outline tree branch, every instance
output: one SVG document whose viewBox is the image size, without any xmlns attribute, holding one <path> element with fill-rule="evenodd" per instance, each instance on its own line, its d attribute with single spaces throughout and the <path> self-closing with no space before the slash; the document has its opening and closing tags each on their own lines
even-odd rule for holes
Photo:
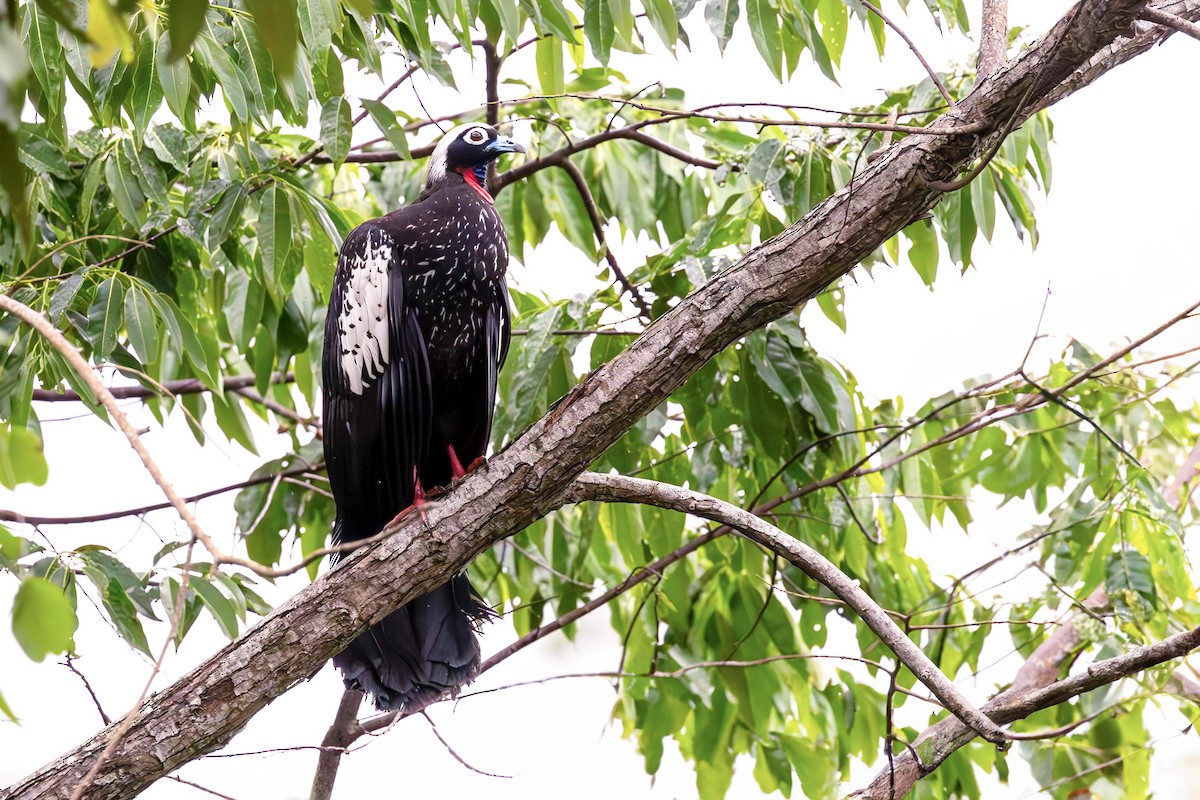
<svg viewBox="0 0 1200 800">
<path fill-rule="evenodd" d="M 987 77 L 1005 63 L 1008 44 L 1008 0 L 983 0 L 980 42 L 977 63 L 977 81 Z"/>
<path fill-rule="evenodd" d="M 1200 25 L 1154 7 L 1148 7 L 1140 13 L 1141 18 L 1173 29 L 1200 40 Z"/>
<path fill-rule="evenodd" d="M 112 418 L 153 479 L 196 540 L 201 542 L 214 555 L 220 552 L 213 541 L 201 527 L 185 503 L 162 473 L 141 441 L 139 433 L 130 423 L 111 392 L 99 379 L 95 372 L 78 351 L 45 316 L 6 295 L 0 295 L 0 308 L 19 319 L 39 333 L 64 359 L 90 389 Z"/>
<path fill-rule="evenodd" d="M 718 274 L 657 320 L 628 349 L 598 369 L 509 446 L 428 506 L 425 521 L 411 516 L 388 528 L 390 536 L 353 554 L 183 678 L 147 700 L 106 768 L 91 786 L 89 800 L 128 797 L 192 759 L 223 746 L 258 711 L 400 605 L 440 585 L 488 547 L 523 528 L 560 504 L 569 483 L 642 417 L 660 404 L 715 354 L 822 291 L 941 197 L 921 179 L 951 177 L 981 154 L 981 137 L 958 129 L 979 124 L 984 134 L 997 132 L 1011 116 L 1032 81 L 1036 86 L 1020 116 L 1031 114 L 1058 85 L 1105 47 L 1109 66 L 1125 60 L 1121 44 L 1109 47 L 1144 6 L 1136 0 L 1084 0 L 1049 32 L 930 126 L 936 135 L 907 137 L 849 185 L 831 195 L 798 223 L 748 253 L 740 262 Z M 0 794 L 2 800 L 47 800 L 67 795 L 113 733 L 107 729 Z"/>
<path fill-rule="evenodd" d="M 897 657 L 945 706 L 974 731 L 1003 749 L 1007 740 L 1003 731 L 980 713 L 905 634 L 877 603 L 851 579 L 820 553 L 758 517 L 734 505 L 709 496 L 660 482 L 622 476 L 585 473 L 578 477 L 566 495 L 573 502 L 596 500 L 604 502 L 643 503 L 713 520 L 731 526 L 748 539 L 780 555 L 806 574 L 823 585 L 857 612 L 869 628 L 895 653 Z"/>
<path fill-rule="evenodd" d="M 930 65 L 910 38 L 888 17 L 875 5 L 867 0 L 860 0 L 865 7 L 875 14 L 889 27 L 900 36 L 919 61 L 942 96 L 949 105 L 953 106 L 955 101 Z"/>
<path fill-rule="evenodd" d="M 24 515 L 10 510 L 0 509 L 0 521 L 11 522 L 30 525 L 36 527 L 44 525 L 66 525 L 90 523 L 140 515 L 173 507 L 169 501 L 132 508 L 95 514 L 69 517 Z M 304 464 L 276 473 L 264 475 L 213 489 L 183 498 L 189 504 L 221 494 L 290 477 L 296 477 L 323 470 L 324 462 L 313 464 Z"/>
<path fill-rule="evenodd" d="M 1185 656 L 1200 646 L 1200 627 L 1146 647 L 1140 647 L 1120 656 L 1094 663 L 1078 674 L 1054 682 L 1038 683 L 1046 676 L 1053 680 L 1062 664 L 1078 644 L 1080 636 L 1075 625 L 1064 625 L 1038 649 L 1022 669 L 1012 687 L 984 705 L 982 710 L 999 725 L 1009 723 L 1168 661 Z M 949 717 L 928 728 L 913 744 L 921 753 L 921 763 L 917 764 L 912 749 L 895 757 L 894 771 L 881 771 L 868 787 L 851 795 L 862 800 L 896 800 L 907 795 L 917 780 L 940 766 L 948 756 L 975 737 L 957 718 Z M 1032 665 L 1029 677 L 1020 674 Z"/>
<path fill-rule="evenodd" d="M 639 314 L 648 324 L 653 321 L 650 306 L 641 293 L 640 289 L 630 281 L 621 268 L 611 248 L 607 243 L 604 227 L 604 221 L 601 217 L 594 198 L 580 169 L 568 158 L 564 158 L 558 164 L 571 179 L 588 213 L 596 238 L 605 258 L 617 281 L 639 309 Z"/>
<path fill-rule="evenodd" d="M 346 689 L 340 701 L 334 720 L 322 741 L 318 764 L 309 800 L 330 800 L 343 753 L 348 746 L 365 732 L 357 720 L 357 714 L 364 696 L 362 692 L 354 689 Z"/>
<path fill-rule="evenodd" d="M 167 381 L 162 384 L 165 392 L 143 386 L 126 386 L 108 387 L 108 391 L 115 399 L 142 399 L 161 396 L 165 393 L 171 395 L 202 393 L 212 390 L 198 379 L 186 379 Z M 69 390 L 63 392 L 47 389 L 34 389 L 32 399 L 41 402 L 77 402 L 81 399 L 76 392 Z M 222 390 L 227 392 L 255 386 L 256 380 L 254 375 L 227 376 L 222 378 Z M 269 378 L 272 384 L 294 382 L 293 373 L 276 373 Z"/>
</svg>

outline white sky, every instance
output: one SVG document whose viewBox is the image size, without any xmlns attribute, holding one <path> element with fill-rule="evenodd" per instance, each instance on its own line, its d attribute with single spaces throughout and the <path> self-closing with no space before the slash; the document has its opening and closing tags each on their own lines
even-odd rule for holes
<svg viewBox="0 0 1200 800">
<path fill-rule="evenodd" d="M 908 267 L 861 272 L 847 291 L 848 334 L 843 335 L 812 308 L 802 317 L 817 349 L 851 369 L 870 398 L 905 396 L 911 407 L 978 374 L 1004 372 L 1018 364 L 1037 323 L 1047 286 L 1053 291 L 1043 326 L 1051 349 L 1072 335 L 1100 349 L 1150 330 L 1200 295 L 1195 134 L 1200 122 L 1194 83 L 1200 44 L 1177 35 L 1163 48 L 1137 59 L 1055 107 L 1054 187 L 1048 199 L 1036 201 L 1042 241 L 1036 253 L 1016 240 L 1001 214 L 994 245 L 975 244 L 975 269 L 960 277 L 943 261 L 936 292 L 927 291 Z M 695 796 L 692 767 L 670 753 L 653 785 L 634 749 L 608 721 L 615 694 L 607 681 L 584 678 L 492 693 L 430 711 L 442 734 L 469 763 L 484 771 L 514 776 L 507 780 L 470 773 L 453 760 L 421 719 L 412 719 L 345 758 L 334 797 L 377 796 L 485 795 L 496 800 L 570 795 L 580 798 Z M 875 90 L 921 79 L 922 69 L 894 36 L 886 66 L 848 51 L 840 90 L 805 69 L 788 86 L 778 87 L 758 58 L 743 24 L 720 61 L 699 11 L 686 22 L 696 53 L 659 59 L 656 79 L 686 88 L 691 104 L 746 97 L 842 107 L 879 97 Z M 119 435 L 89 420 L 45 424 L 50 484 L 0 495 L 0 505 L 32 514 L 85 513 L 158 501 L 159 494 Z M 0 785 L 7 785 L 96 732 L 99 720 L 77 679 L 52 659 L 40 665 L 28 662 L 5 629 L 0 632 L 0 688 L 24 723 L 0 725 Z M 226 750 L 231 753 L 316 744 L 323 735 L 340 695 L 340 681 L 328 667 L 260 713 Z M 237 758 L 208 758 L 182 768 L 180 775 L 241 799 L 306 797 L 316 756 L 312 750 Z M 537 644 L 481 678 L 474 690 L 543 676 L 615 668 L 616 641 L 602 614 L 584 621 L 576 645 L 557 638 Z M 182 493 L 191 493 L 243 478 L 260 460 L 216 439 L 199 448 L 177 419 L 164 431 L 153 430 L 146 443 Z M 110 714 L 120 714 L 132 704 L 150 669 L 145 659 L 131 652 L 86 606 L 81 608 L 78 665 L 91 679 Z M 937 531 L 924 542 L 935 569 L 948 573 L 978 562 L 1032 521 L 1029 511 L 1012 504 L 995 515 L 983 513 L 969 540 L 960 531 Z M 46 529 L 60 549 L 103 540 L 132 562 L 166 538 L 182 535 L 178 522 L 162 514 L 150 517 L 153 532 L 130 519 L 95 527 Z M 561 249 L 547 248 L 514 272 L 522 284 L 568 294 L 595 268 Z M 1154 773 L 1156 798 L 1189 798 L 1196 779 L 1197 746 L 1190 737 L 1159 748 L 1171 768 Z M 155 683 L 159 688 L 185 673 L 225 642 L 212 621 L 204 616 Z M 954 35 L 942 40 L 915 1 L 911 20 L 902 23 L 935 66 L 970 52 Z M 1070 4 L 1013 0 L 1010 19 L 1040 33 Z M 201 522 L 229 546 L 233 517 L 229 498 L 199 504 Z M 980 701 L 1012 672 L 1009 664 L 984 673 L 965 690 Z M 435 113 L 463 108 L 463 99 L 421 85 L 422 96 Z M 193 789 L 163 780 L 143 796 L 151 799 L 204 797 Z M 1152 349 L 1163 354 L 1197 343 L 1200 333 L 1192 324 Z M 504 647 L 515 636 L 505 623 L 497 623 L 482 637 L 485 655 Z M 746 764 L 735 778 L 731 799 L 760 796 Z M 991 796 L 1027 797 L 1020 758 L 1013 755 L 1014 785 Z M 303 585 L 300 578 L 283 582 L 275 601 Z M 640 74 L 631 60 L 617 63 L 636 84 Z M 77 411 L 60 405 L 41 412 L 55 418 Z M 262 459 L 284 444 L 265 436 Z M 8 619 L 11 594 L 0 595 L 0 618 Z M 154 648 L 166 631 L 160 626 L 149 631 Z"/>
</svg>

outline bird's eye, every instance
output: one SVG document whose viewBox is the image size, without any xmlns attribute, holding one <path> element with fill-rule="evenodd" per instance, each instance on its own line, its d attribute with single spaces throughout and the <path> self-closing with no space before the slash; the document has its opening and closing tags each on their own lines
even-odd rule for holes
<svg viewBox="0 0 1200 800">
<path fill-rule="evenodd" d="M 481 129 L 477 128 L 468 132 L 466 137 L 468 142 L 475 144 L 480 144 L 484 142 L 486 138 L 486 133 Z"/>
</svg>

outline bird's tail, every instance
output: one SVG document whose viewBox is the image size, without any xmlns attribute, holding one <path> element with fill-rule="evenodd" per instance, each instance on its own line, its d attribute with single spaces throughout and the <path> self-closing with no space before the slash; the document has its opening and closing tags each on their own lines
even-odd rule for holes
<svg viewBox="0 0 1200 800">
<path fill-rule="evenodd" d="M 448 693 L 453 696 L 478 673 L 481 661 L 480 647 L 475 634 L 479 624 L 494 614 L 476 593 L 465 574 L 459 574 L 447 583 L 403 606 L 354 640 L 345 651 L 334 657 L 333 662 L 342 674 L 346 688 L 358 689 L 372 697 L 379 710 L 418 711 Z"/>
</svg>

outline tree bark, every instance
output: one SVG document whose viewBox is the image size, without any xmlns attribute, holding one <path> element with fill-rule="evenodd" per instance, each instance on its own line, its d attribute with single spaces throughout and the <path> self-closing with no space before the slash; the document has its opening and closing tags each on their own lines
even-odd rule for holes
<svg viewBox="0 0 1200 800">
<path fill-rule="evenodd" d="M 1005 63 L 1008 44 L 1008 0 L 983 0 L 980 43 L 977 61 L 977 79 L 985 78 Z"/>
<path fill-rule="evenodd" d="M 997 131 L 1033 112 L 1055 88 L 1128 29 L 1145 0 L 1084 0 L 1043 37 L 932 125 L 938 135 L 910 136 L 892 147 L 878 162 L 788 230 L 749 252 L 738 264 L 713 278 L 657 321 L 624 352 L 590 376 L 520 438 L 429 506 L 425 520 L 408 516 L 385 540 L 356 552 L 186 676 L 147 700 L 132 726 L 88 791 L 89 800 L 130 797 L 194 758 L 224 746 L 264 705 L 310 674 L 358 634 L 402 604 L 440 584 L 490 546 L 521 529 L 559 505 L 572 480 L 640 418 L 656 407 L 718 351 L 813 297 L 936 202 L 940 194 L 928 181 L 951 179 L 984 151 Z M 111 727 L 0 794 L 6 800 L 66 798 L 107 742 Z"/>
</svg>

